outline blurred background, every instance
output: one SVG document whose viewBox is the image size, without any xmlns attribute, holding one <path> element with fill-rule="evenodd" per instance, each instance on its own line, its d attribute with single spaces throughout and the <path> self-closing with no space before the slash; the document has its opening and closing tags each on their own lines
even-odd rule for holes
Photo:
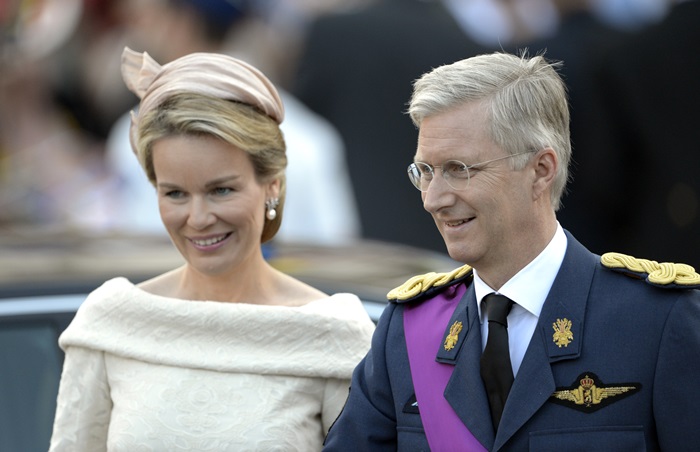
<svg viewBox="0 0 700 452">
<path fill-rule="evenodd" d="M 415 151 L 417 132 L 405 112 L 414 80 L 434 67 L 495 50 L 541 54 L 564 63 L 560 70 L 569 88 L 573 149 L 572 180 L 558 216 L 561 223 L 595 253 L 615 251 L 650 259 L 700 264 L 700 0 L 7 0 L 0 0 L 0 450 L 47 450 L 63 356 L 56 341 L 87 293 L 109 278 L 121 275 L 138 282 L 181 264 L 160 223 L 154 190 L 147 182 L 128 144 L 129 112 L 139 100 L 123 86 L 119 61 L 124 47 L 147 52 L 162 64 L 194 51 L 224 52 L 243 59 L 260 68 L 280 89 L 288 113 L 282 126 L 289 152 L 287 205 L 282 230 L 265 251 L 275 266 L 329 292 L 355 291 L 376 321 L 388 290 L 414 274 L 449 270 L 459 265 L 446 257 L 443 242 L 405 173 Z"/>
<path fill-rule="evenodd" d="M 384 240 L 443 251 L 442 241 L 406 177 L 404 168 L 412 160 L 417 133 L 404 112 L 413 80 L 433 67 L 484 52 L 528 50 L 561 61 L 571 98 L 574 153 L 573 179 L 560 216 L 560 222 L 597 253 L 613 250 L 660 260 L 676 260 L 698 265 L 700 221 L 697 168 L 700 158 L 697 124 L 699 46 L 697 1 L 662 0 L 128 0 L 2 0 L 0 12 L 0 234 L 68 234 L 90 236 L 110 234 L 162 234 L 153 193 L 141 173 L 127 143 L 128 113 L 138 101 L 125 87 L 120 76 L 120 55 L 124 46 L 149 53 L 161 64 L 193 51 L 218 51 L 238 56 L 261 68 L 282 90 L 289 110 L 284 132 L 290 147 L 289 204 L 280 240 L 340 244 L 359 238 Z"/>
<path fill-rule="evenodd" d="M 618 251 L 658 260 L 682 261 L 700 266 L 700 215 L 698 114 L 700 49 L 698 2 L 669 0 L 77 0 L 1 0 L 0 11 L 0 233 L 6 235 L 69 234 L 88 237 L 115 234 L 162 235 L 153 189 L 147 184 L 127 143 L 128 113 L 138 102 L 121 81 L 120 56 L 124 46 L 147 52 L 162 64 L 193 51 L 222 51 L 256 64 L 281 88 L 289 112 L 283 128 L 290 148 L 289 195 L 282 232 L 277 241 L 307 242 L 337 245 L 365 237 L 444 252 L 442 240 L 404 173 L 414 154 L 417 132 L 404 112 L 413 80 L 432 68 L 480 53 L 496 50 L 536 52 L 565 63 L 561 69 L 570 90 L 574 152 L 573 178 L 559 221 L 595 252 Z"/>
</svg>

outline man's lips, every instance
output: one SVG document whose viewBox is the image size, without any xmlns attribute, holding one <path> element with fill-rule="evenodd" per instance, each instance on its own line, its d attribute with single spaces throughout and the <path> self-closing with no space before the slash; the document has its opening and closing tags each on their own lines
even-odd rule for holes
<svg viewBox="0 0 700 452">
<path fill-rule="evenodd" d="M 473 220 L 474 216 L 469 218 L 458 219 L 448 220 L 443 220 L 442 222 L 448 227 L 457 227 L 467 223 Z"/>
</svg>

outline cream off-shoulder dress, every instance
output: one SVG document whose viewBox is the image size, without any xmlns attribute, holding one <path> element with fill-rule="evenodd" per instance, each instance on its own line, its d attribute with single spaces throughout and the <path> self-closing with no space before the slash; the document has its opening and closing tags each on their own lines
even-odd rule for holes
<svg viewBox="0 0 700 452">
<path fill-rule="evenodd" d="M 66 353 L 50 450 L 55 451 L 255 451 L 313 451 L 321 449 L 324 436 L 346 401 L 352 371 L 368 350 L 374 326 L 358 298 L 351 294 L 337 294 L 296 307 L 182 300 L 149 294 L 124 278 L 109 280 L 89 295 L 72 322 L 59 339 L 59 344 Z"/>
</svg>

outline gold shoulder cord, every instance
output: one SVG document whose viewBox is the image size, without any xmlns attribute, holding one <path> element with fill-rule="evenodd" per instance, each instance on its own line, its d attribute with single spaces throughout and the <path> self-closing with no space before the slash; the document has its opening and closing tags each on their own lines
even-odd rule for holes
<svg viewBox="0 0 700 452">
<path fill-rule="evenodd" d="M 472 269 L 467 264 L 450 272 L 444 273 L 438 273 L 432 272 L 425 274 L 412 277 L 400 286 L 393 289 L 386 295 L 389 300 L 406 300 L 414 297 L 426 291 L 432 287 L 445 285 L 456 279 L 460 278 L 467 274 Z"/>
<path fill-rule="evenodd" d="M 611 252 L 601 255 L 601 263 L 608 268 L 624 268 L 636 273 L 644 273 L 648 274 L 647 279 L 650 283 L 660 285 L 676 284 L 682 286 L 692 286 L 700 284 L 700 276 L 692 266 L 686 264 L 665 262 L 661 263 L 649 260 L 636 258 L 625 254 Z"/>
</svg>

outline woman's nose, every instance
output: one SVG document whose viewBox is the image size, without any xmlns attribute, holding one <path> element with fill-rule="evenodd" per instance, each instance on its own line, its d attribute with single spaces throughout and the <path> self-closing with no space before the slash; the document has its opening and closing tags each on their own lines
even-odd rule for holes
<svg viewBox="0 0 700 452">
<path fill-rule="evenodd" d="M 197 230 L 202 230 L 209 226 L 215 222 L 215 215 L 206 199 L 194 197 L 190 204 L 188 220 L 188 224 L 193 228 Z"/>
</svg>

